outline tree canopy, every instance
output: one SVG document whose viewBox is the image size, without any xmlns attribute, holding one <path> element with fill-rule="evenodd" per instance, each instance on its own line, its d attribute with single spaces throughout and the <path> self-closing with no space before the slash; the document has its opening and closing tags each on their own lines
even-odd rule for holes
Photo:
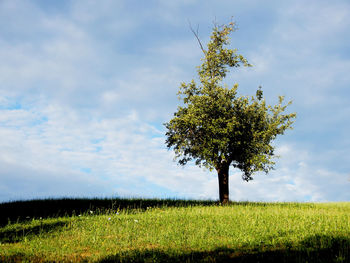
<svg viewBox="0 0 350 263">
<path fill-rule="evenodd" d="M 237 96 L 238 84 L 234 84 L 231 88 L 221 84 L 230 69 L 241 66 L 251 66 L 245 58 L 234 49 L 225 48 L 229 43 L 229 35 L 235 28 L 232 22 L 226 25 L 220 26 L 215 25 L 209 42 L 205 50 L 200 42 L 200 45 L 204 55 L 202 66 L 198 67 L 199 85 L 193 80 L 189 83 L 181 83 L 178 94 L 183 103 L 179 106 L 172 119 L 166 124 L 166 144 L 169 149 L 173 148 L 179 164 L 183 165 L 192 160 L 198 165 L 217 170 L 219 177 L 220 202 L 228 202 L 228 172 L 230 165 L 241 170 L 243 179 L 247 181 L 251 180 L 254 172 L 261 171 L 266 173 L 274 167 L 274 147 L 271 142 L 278 136 L 290 128 L 296 115 L 295 113 L 284 114 L 285 109 L 291 102 L 284 104 L 284 97 L 280 95 L 278 104 L 273 106 L 266 104 L 261 87 L 256 91 L 255 96 Z M 225 182 L 227 186 L 227 191 L 222 189 L 226 189 Z"/>
</svg>

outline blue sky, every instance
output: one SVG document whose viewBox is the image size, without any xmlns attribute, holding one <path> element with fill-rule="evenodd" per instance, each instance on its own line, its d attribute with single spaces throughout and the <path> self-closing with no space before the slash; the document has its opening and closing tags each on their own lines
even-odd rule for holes
<svg viewBox="0 0 350 263">
<path fill-rule="evenodd" d="M 1 0 L 0 8 L 0 202 L 12 200 L 53 197 L 142 197 L 212 199 L 218 199 L 217 175 L 191 164 L 183 168 L 173 162 L 174 154 L 166 149 L 163 124 L 171 118 L 179 102 L 176 95 L 180 83 L 196 79 L 196 66 L 200 65 L 202 54 L 197 42 L 189 28 L 188 21 L 195 27 L 199 26 L 199 36 L 204 44 L 208 41 L 214 20 L 221 24 L 234 20 L 239 29 L 231 35 L 231 46 L 246 57 L 253 67 L 233 69 L 225 81 L 228 85 L 238 82 L 241 95 L 252 95 L 260 84 L 269 103 L 276 103 L 278 94 L 294 101 L 289 110 L 298 114 L 294 128 L 275 141 L 276 151 L 279 156 L 275 170 L 267 174 L 257 174 L 254 180 L 247 183 L 241 180 L 240 170 L 230 169 L 230 200 L 271 201 L 350 201 L 350 103 L 350 3 L 346 0 L 325 1 L 319 0 L 268 1 L 201 1 L 197 0 L 159 1 L 33 1 Z"/>
</svg>

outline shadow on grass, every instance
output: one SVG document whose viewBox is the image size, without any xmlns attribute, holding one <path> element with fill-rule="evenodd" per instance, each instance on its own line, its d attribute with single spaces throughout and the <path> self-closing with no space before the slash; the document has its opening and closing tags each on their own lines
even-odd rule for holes
<svg viewBox="0 0 350 263">
<path fill-rule="evenodd" d="M 321 263 L 338 262 L 350 262 L 350 237 L 330 236 L 322 235 L 316 235 L 301 241 L 297 247 L 257 247 L 245 250 L 232 248 L 218 248 L 214 250 L 206 251 L 187 251 L 170 250 L 166 251 L 157 249 L 132 250 L 127 252 L 122 252 L 115 254 L 109 255 L 95 262 L 95 263 L 132 262 L 224 262 L 258 262 L 262 263 L 269 262 L 317 262 Z M 58 261 L 48 261 L 44 258 L 36 256 L 32 257 L 22 254 L 17 254 L 10 256 L 0 256 L 0 262 L 20 262 L 24 261 L 33 262 L 60 262 Z M 76 258 L 75 262 L 90 262 L 87 258 Z"/>
<path fill-rule="evenodd" d="M 48 223 L 44 222 L 39 225 L 31 226 L 22 225 L 14 228 L 8 229 L 0 229 L 0 243 L 4 244 L 5 243 L 11 243 L 20 242 L 24 240 L 25 238 L 29 238 L 33 236 L 42 234 L 51 233 L 60 229 L 66 226 L 67 222 L 58 222 Z"/>
<path fill-rule="evenodd" d="M 30 220 L 34 218 L 52 218 L 65 216 L 69 216 L 87 213 L 90 211 L 94 211 L 94 213 L 104 213 L 112 210 L 135 209 L 145 210 L 149 207 L 177 207 L 200 206 L 210 206 L 219 205 L 217 201 L 205 200 L 201 201 L 193 200 L 161 199 L 134 199 L 112 198 L 99 199 L 99 198 L 66 198 L 62 199 L 47 199 L 37 200 L 19 201 L 0 203 L 0 227 L 9 224 L 7 223 L 22 222 Z M 251 206 L 270 206 L 274 205 L 281 206 L 292 206 L 299 207 L 314 206 L 314 204 L 286 203 L 243 202 L 231 202 L 230 205 Z"/>
<path fill-rule="evenodd" d="M 104 213 L 112 210 L 137 209 L 145 210 L 149 207 L 176 207 L 199 206 L 197 205 L 206 206 L 218 204 L 214 201 L 177 200 L 175 199 L 133 199 L 111 198 L 102 199 L 96 198 L 89 199 L 87 198 L 66 198 L 62 199 L 47 199 L 37 200 L 19 201 L 0 203 L 0 227 L 9 224 L 7 223 L 22 222 L 30 220 L 34 218 L 51 218 L 76 215 L 87 213 L 92 210 L 95 213 Z"/>
<path fill-rule="evenodd" d="M 211 251 L 176 252 L 172 251 L 166 252 L 158 250 L 154 250 L 132 251 L 128 253 L 111 255 L 102 259 L 97 263 L 128 262 L 322 262 L 326 263 L 331 262 L 350 262 L 350 238 L 345 237 L 317 236 L 312 236 L 301 242 L 299 248 L 293 248 L 257 247 L 244 252 L 238 249 L 219 248 Z"/>
</svg>

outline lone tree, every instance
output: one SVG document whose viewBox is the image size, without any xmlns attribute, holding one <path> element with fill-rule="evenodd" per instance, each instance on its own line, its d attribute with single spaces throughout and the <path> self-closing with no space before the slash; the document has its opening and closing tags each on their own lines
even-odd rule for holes
<svg viewBox="0 0 350 263">
<path fill-rule="evenodd" d="M 232 88 L 220 85 L 230 67 L 251 66 L 245 58 L 234 50 L 225 48 L 229 43 L 229 35 L 235 28 L 232 22 L 226 25 L 220 26 L 215 25 L 206 51 L 202 45 L 197 34 L 191 28 L 197 39 L 204 54 L 203 63 L 198 69 L 200 84 L 196 84 L 194 80 L 187 84 L 182 82 L 178 94 L 183 103 L 174 114 L 174 118 L 164 124 L 167 130 L 166 134 L 167 138 L 166 143 L 169 149 L 173 148 L 180 165 L 184 165 L 189 161 L 194 160 L 196 165 L 203 166 L 211 170 L 215 168 L 218 174 L 220 202 L 224 204 L 229 202 L 229 166 L 242 170 L 242 178 L 247 181 L 251 180 L 254 172 L 261 171 L 267 172 L 273 168 L 274 147 L 270 144 L 279 134 L 283 134 L 285 130 L 291 127 L 296 114 L 282 114 L 291 102 L 283 105 L 284 97 L 280 96 L 278 104 L 274 106 L 266 105 L 261 86 L 253 97 L 237 96 L 238 84 L 234 84 Z"/>
</svg>

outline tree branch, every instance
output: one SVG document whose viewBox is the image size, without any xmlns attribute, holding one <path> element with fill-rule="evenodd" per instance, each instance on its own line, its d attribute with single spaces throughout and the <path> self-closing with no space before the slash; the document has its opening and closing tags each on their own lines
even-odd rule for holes
<svg viewBox="0 0 350 263">
<path fill-rule="evenodd" d="M 191 21 L 188 21 L 191 32 L 193 33 L 197 40 L 200 46 L 200 47 L 204 54 L 206 54 L 206 51 L 205 51 L 201 42 L 198 35 L 198 27 L 197 25 L 197 30 L 195 31 L 192 26 L 190 22 Z"/>
</svg>

